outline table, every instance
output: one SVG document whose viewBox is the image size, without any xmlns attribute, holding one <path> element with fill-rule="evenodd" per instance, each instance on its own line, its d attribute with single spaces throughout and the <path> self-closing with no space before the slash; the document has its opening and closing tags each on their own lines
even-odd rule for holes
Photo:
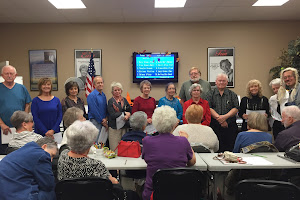
<svg viewBox="0 0 300 200">
<path fill-rule="evenodd" d="M 212 190 L 213 194 L 213 198 L 216 199 L 217 188 L 219 188 L 221 192 L 221 193 L 224 197 L 225 185 L 225 179 L 227 175 L 228 172 L 233 169 L 283 169 L 300 168 L 300 163 L 295 163 L 285 159 L 277 156 L 279 155 L 283 156 L 285 154 L 282 152 L 277 153 L 275 152 L 263 152 L 265 153 L 246 154 L 240 153 L 236 153 L 237 156 L 242 157 L 254 157 L 252 158 L 258 157 L 263 158 L 268 161 L 274 164 L 270 165 L 258 165 L 230 163 L 231 164 L 224 164 L 219 160 L 215 160 L 212 158 L 218 154 L 216 153 L 209 154 L 205 153 L 201 153 L 199 154 L 200 156 L 207 165 L 207 169 L 210 173 L 211 179 L 213 183 Z"/>
<path fill-rule="evenodd" d="M 106 158 L 103 154 L 101 150 L 97 150 L 96 153 L 90 154 L 88 154 L 89 157 L 94 159 L 99 160 L 104 163 L 107 169 L 112 170 L 140 170 L 148 168 L 146 163 L 141 157 L 137 158 L 123 157 L 118 157 L 110 159 Z M 196 162 L 195 165 L 190 168 L 195 168 L 200 170 L 202 171 L 206 171 L 207 169 L 207 164 L 201 159 L 200 155 L 196 154 L 195 153 L 196 158 Z"/>
</svg>

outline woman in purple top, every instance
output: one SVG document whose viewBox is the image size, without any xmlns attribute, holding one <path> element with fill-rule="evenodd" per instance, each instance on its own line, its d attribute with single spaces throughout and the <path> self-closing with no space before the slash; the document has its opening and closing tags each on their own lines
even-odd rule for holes
<svg viewBox="0 0 300 200">
<path fill-rule="evenodd" d="M 181 131 L 180 136 L 174 136 L 171 132 L 177 127 L 178 121 L 175 110 L 168 106 L 162 106 L 155 109 L 154 113 L 152 117 L 152 122 L 157 131 L 161 134 L 151 137 L 146 136 L 143 140 L 143 148 L 142 157 L 147 164 L 146 181 L 144 188 L 143 195 L 143 200 L 149 200 L 151 195 L 153 191 L 152 182 L 152 178 L 155 173 L 158 169 L 168 168 L 172 168 L 190 166 L 194 165 L 196 161 L 195 155 L 187 139 L 187 134 Z"/>
<path fill-rule="evenodd" d="M 41 78 L 38 83 L 39 93 L 39 95 L 33 99 L 31 107 L 31 111 L 33 116 L 33 120 L 35 125 L 35 132 L 42 135 L 42 136 L 46 136 L 54 138 L 54 133 L 56 133 L 60 132 L 60 124 L 62 120 L 62 107 L 59 99 L 51 94 L 52 88 L 52 83 L 51 79 L 47 78 Z"/>
</svg>

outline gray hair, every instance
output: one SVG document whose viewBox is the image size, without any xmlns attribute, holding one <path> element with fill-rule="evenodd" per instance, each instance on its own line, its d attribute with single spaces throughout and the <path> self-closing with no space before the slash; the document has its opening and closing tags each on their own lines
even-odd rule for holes
<svg viewBox="0 0 300 200">
<path fill-rule="evenodd" d="M 67 142 L 71 150 L 75 152 L 80 154 L 85 152 L 86 151 L 92 146 L 96 139 L 99 133 L 99 130 L 89 121 L 82 121 L 84 122 L 79 121 L 75 121 L 72 125 L 70 125 L 66 134 L 67 138 Z"/>
<path fill-rule="evenodd" d="M 223 77 L 227 79 L 228 82 L 228 75 L 224 73 L 220 73 L 216 76 L 216 80 L 221 77 Z"/>
<path fill-rule="evenodd" d="M 174 83 L 172 82 L 171 82 L 167 83 L 167 85 L 165 87 L 165 92 L 169 91 L 168 90 L 168 88 L 170 85 L 174 85 L 175 89 L 175 94 L 176 92 L 176 87 Z"/>
<path fill-rule="evenodd" d="M 11 123 L 17 130 L 21 128 L 23 122 L 27 123 L 29 122 L 33 122 L 33 116 L 30 114 L 24 111 L 22 111 L 18 110 L 20 111 L 15 111 L 11 117 L 10 120 Z"/>
<path fill-rule="evenodd" d="M 129 120 L 131 128 L 135 131 L 143 131 L 143 126 L 146 126 L 147 124 L 147 116 L 145 112 L 141 111 L 136 111 L 138 112 L 133 113 L 130 118 Z"/>
<path fill-rule="evenodd" d="M 15 72 L 16 75 L 17 73 L 17 72 L 16 68 L 10 65 L 5 65 L 7 66 L 2 67 L 1 72 L 2 75 L 3 73 L 4 68 L 13 68 Z"/>
<path fill-rule="evenodd" d="M 58 144 L 54 141 L 55 140 L 49 137 L 46 136 L 42 138 L 37 140 L 36 143 L 41 147 L 45 144 L 46 144 L 48 149 L 54 149 L 58 150 L 57 145 Z"/>
<path fill-rule="evenodd" d="M 159 133 L 170 133 L 173 129 L 175 125 L 178 121 L 177 117 L 176 112 L 174 109 L 169 106 L 162 106 L 155 109 L 152 118 L 152 123 L 156 129 Z"/>
<path fill-rule="evenodd" d="M 280 85 L 281 83 L 281 79 L 279 78 L 275 78 L 277 79 L 273 79 L 269 84 L 270 87 L 272 87 L 272 85 Z"/>
<path fill-rule="evenodd" d="M 203 90 L 200 84 L 196 83 L 195 83 L 190 86 L 189 90 L 190 96 L 192 92 L 196 87 L 200 87 L 200 91 L 202 94 Z"/>
<path fill-rule="evenodd" d="M 83 110 L 80 109 L 76 107 L 70 107 L 72 108 L 68 108 L 65 113 L 63 117 L 64 126 L 67 128 L 68 127 L 75 121 L 79 119 L 84 114 Z"/>
<path fill-rule="evenodd" d="M 95 76 L 93 80 L 93 84 L 95 84 L 95 81 L 100 78 L 101 78 L 104 84 L 104 80 L 102 76 Z"/>
<path fill-rule="evenodd" d="M 299 121 L 300 119 L 300 110 L 298 106 L 292 105 L 293 106 L 288 106 L 283 109 L 282 112 L 284 112 L 288 117 L 292 117 L 295 121 Z"/>
<path fill-rule="evenodd" d="M 111 88 L 112 94 L 115 87 L 117 87 L 121 89 L 123 92 L 123 88 L 121 83 L 117 82 L 112 82 L 111 84 Z"/>
</svg>

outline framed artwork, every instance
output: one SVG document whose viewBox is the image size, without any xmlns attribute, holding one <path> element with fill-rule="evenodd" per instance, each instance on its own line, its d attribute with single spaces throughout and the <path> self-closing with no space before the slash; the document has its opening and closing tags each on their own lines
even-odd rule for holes
<svg viewBox="0 0 300 200">
<path fill-rule="evenodd" d="M 228 78 L 228 83 L 227 87 L 234 87 L 234 82 L 235 76 L 234 78 L 235 73 L 234 56 L 234 47 L 231 47 L 227 48 L 208 48 L 208 82 L 212 85 L 210 86 L 215 86 L 215 81 L 218 74 L 223 73 L 227 74 Z"/>
<path fill-rule="evenodd" d="M 46 77 L 51 79 L 52 81 L 52 90 L 57 92 L 58 88 L 57 65 L 57 55 L 56 50 L 29 50 L 29 56 L 30 76 L 30 90 L 33 91 L 38 91 L 38 82 L 40 78 Z"/>
<path fill-rule="evenodd" d="M 78 83 L 80 89 L 84 89 L 85 82 L 86 80 L 86 76 L 88 72 L 88 68 L 91 56 L 91 50 L 76 50 L 75 48 L 75 77 L 79 78 L 77 79 L 77 83 Z M 102 50 L 100 49 L 93 49 L 93 58 L 95 70 L 95 75 L 102 75 Z"/>
</svg>

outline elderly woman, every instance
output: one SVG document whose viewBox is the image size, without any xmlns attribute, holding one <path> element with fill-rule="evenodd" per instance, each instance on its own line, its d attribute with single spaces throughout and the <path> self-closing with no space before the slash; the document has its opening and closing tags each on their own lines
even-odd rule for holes
<svg viewBox="0 0 300 200">
<path fill-rule="evenodd" d="M 161 107 L 163 105 L 167 105 L 171 107 L 176 111 L 177 117 L 180 121 L 182 118 L 182 114 L 183 112 L 182 107 L 178 99 L 176 98 L 174 98 L 174 96 L 176 93 L 176 88 L 174 84 L 174 83 L 170 82 L 172 83 L 168 83 L 165 88 L 166 96 L 161 98 L 159 101 L 158 106 L 159 107 Z"/>
<path fill-rule="evenodd" d="M 219 148 L 219 141 L 216 135 L 213 130 L 209 126 L 205 126 L 201 124 L 202 119 L 203 115 L 203 110 L 202 106 L 195 104 L 191 104 L 187 109 L 185 113 L 185 119 L 187 120 L 188 124 L 181 125 L 176 128 L 173 132 L 173 136 L 174 135 L 178 137 L 181 131 L 185 131 L 188 135 L 188 140 L 191 144 L 192 146 L 192 143 L 201 143 L 212 151 L 216 152 Z"/>
<path fill-rule="evenodd" d="M 232 64 L 231 63 L 228 59 L 223 59 L 225 60 L 221 60 L 220 63 L 220 67 L 228 77 L 228 82 L 233 82 L 233 69 L 231 69 Z"/>
<path fill-rule="evenodd" d="M 266 116 L 269 117 L 270 115 L 269 107 L 269 103 L 268 99 L 264 96 L 262 94 L 262 85 L 260 81 L 253 79 L 255 80 L 251 80 L 247 83 L 246 90 L 247 95 L 241 99 L 239 114 L 239 115 L 243 120 L 242 127 L 242 131 L 246 131 L 247 127 L 248 113 L 255 111 L 264 111 Z"/>
<path fill-rule="evenodd" d="M 84 105 L 84 102 L 82 98 L 78 97 L 80 90 L 78 85 L 77 82 L 73 81 L 70 81 L 65 84 L 65 92 L 67 96 L 61 100 L 61 102 L 63 114 L 64 115 L 67 109 L 72 107 L 76 107 L 82 110 L 85 118 L 88 119 Z"/>
<path fill-rule="evenodd" d="M 91 177 L 95 177 L 108 178 L 112 183 L 116 184 L 119 182 L 114 178 L 112 177 L 107 169 L 103 163 L 99 160 L 95 160 L 88 157 L 89 150 L 94 143 L 98 134 L 98 129 L 89 121 L 76 121 L 68 128 L 69 130 L 67 136 L 68 144 L 71 150 L 65 149 L 61 154 L 58 163 L 58 180 L 66 179 L 70 178 Z"/>
<path fill-rule="evenodd" d="M 289 95 L 287 91 L 285 91 L 285 96 L 279 100 L 277 94 L 281 84 L 281 80 L 280 78 L 276 78 L 271 81 L 270 84 L 269 84 L 272 89 L 274 93 L 274 95 L 270 97 L 269 102 L 272 119 L 271 117 L 270 121 L 270 125 L 273 129 L 273 135 L 275 140 L 278 134 L 278 133 L 285 129 L 281 122 L 282 118 L 281 117 L 281 111 L 285 106 L 286 102 L 287 103 Z"/>
<path fill-rule="evenodd" d="M 113 150 L 117 147 L 119 142 L 121 141 L 121 137 L 126 133 L 129 126 L 128 120 L 129 120 L 131 109 L 131 107 L 125 97 L 120 96 L 122 95 L 123 88 L 120 82 L 113 82 L 111 85 L 111 90 L 113 96 L 110 100 L 109 98 L 107 109 L 108 109 L 108 118 L 109 134 L 108 134 L 110 149 Z M 117 127 L 117 125 L 121 122 L 122 127 Z"/>
<path fill-rule="evenodd" d="M 52 90 L 52 82 L 50 78 L 41 78 L 38 83 L 39 93 L 39 95 L 33 99 L 31 106 L 31 111 L 32 113 L 35 126 L 35 132 L 44 136 L 52 137 L 53 138 L 54 133 L 56 133 L 60 132 L 60 124 L 62 120 L 62 109 L 61 104 L 59 99 L 51 94 Z"/>
<path fill-rule="evenodd" d="M 233 151 L 235 153 L 239 153 L 241 149 L 242 148 L 258 142 L 265 141 L 272 143 L 272 135 L 266 132 L 268 129 L 267 119 L 265 115 L 260 113 L 254 112 L 253 112 L 248 115 L 248 121 L 247 125 L 248 127 L 248 131 L 242 132 L 239 133 L 236 139 Z"/>
<path fill-rule="evenodd" d="M 144 131 L 147 125 L 147 117 L 146 113 L 141 111 L 137 111 L 131 116 L 129 120 L 132 131 L 126 133 L 122 136 L 121 140 L 126 141 L 139 141 L 140 144 L 142 144 L 142 141 L 146 134 Z"/>
<path fill-rule="evenodd" d="M 33 132 L 33 119 L 32 115 L 26 112 L 22 111 L 15 111 L 11 117 L 10 121 L 12 125 L 16 128 L 16 132 L 14 134 L 13 132 L 12 140 L 9 142 L 7 151 L 11 152 L 11 150 L 15 149 L 20 148 L 26 144 L 26 143 L 34 141 L 34 142 L 42 138 L 42 136 Z"/>
<path fill-rule="evenodd" d="M 188 107 L 193 104 L 201 105 L 203 108 L 203 116 L 201 124 L 204 125 L 209 126 L 211 121 L 211 115 L 210 108 L 208 102 L 200 97 L 202 92 L 202 88 L 200 84 L 194 83 L 196 84 L 192 84 L 189 90 L 190 94 L 192 98 L 184 103 L 183 108 L 183 124 L 187 124 L 187 121 L 185 117 L 185 113 Z"/>
<path fill-rule="evenodd" d="M 63 117 L 64 124 L 66 128 L 66 130 L 64 132 L 62 141 L 61 142 L 62 147 L 63 145 L 67 144 L 67 141 L 68 127 L 72 124 L 77 120 L 81 121 L 85 121 L 86 120 L 84 116 L 83 117 L 84 112 L 80 109 L 76 107 L 70 107 L 72 108 L 68 108 Z M 61 152 L 61 149 L 60 150 Z"/>
<path fill-rule="evenodd" d="M 174 130 L 178 123 L 175 110 L 168 106 L 163 106 L 158 108 L 154 111 L 153 118 L 152 117 L 154 126 L 160 134 L 156 136 L 152 137 L 148 136 L 144 138 L 143 142 L 143 146 L 142 157 L 147 164 L 146 180 L 143 193 L 143 200 L 149 200 L 152 192 L 152 178 L 155 172 L 159 169 L 168 168 L 172 168 L 190 166 L 194 165 L 196 161 L 195 155 L 187 139 L 187 134 L 182 131 L 181 136 L 183 137 L 175 136 L 171 133 Z"/>
<path fill-rule="evenodd" d="M 134 104 L 132 110 L 132 114 L 138 111 L 142 111 L 146 113 L 147 115 L 147 120 L 148 124 L 152 124 L 152 115 L 156 106 L 156 104 L 155 99 L 149 96 L 151 89 L 151 83 L 147 80 L 145 80 L 140 83 L 140 90 L 142 94 L 134 99 Z"/>
</svg>

